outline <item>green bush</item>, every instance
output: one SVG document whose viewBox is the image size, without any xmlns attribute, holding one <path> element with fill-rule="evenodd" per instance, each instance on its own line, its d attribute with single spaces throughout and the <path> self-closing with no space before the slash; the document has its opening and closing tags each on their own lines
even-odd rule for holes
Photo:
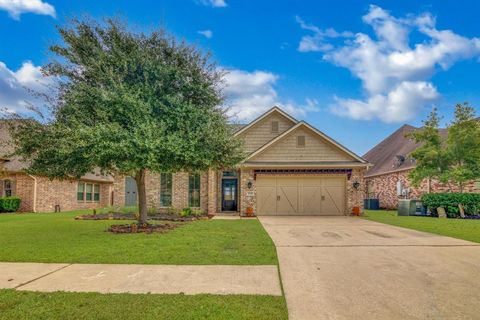
<svg viewBox="0 0 480 320">
<path fill-rule="evenodd" d="M 20 208 L 21 200 L 19 197 L 1 197 L 0 200 L 0 212 L 16 212 Z"/>
<path fill-rule="evenodd" d="M 180 213 L 180 216 L 185 217 L 191 216 L 192 214 L 192 209 L 190 207 L 186 207 L 188 208 L 184 208 Z"/>
<path fill-rule="evenodd" d="M 439 207 L 444 207 L 449 217 L 455 217 L 459 215 L 459 210 L 458 206 L 459 204 L 463 205 L 466 214 L 470 215 L 474 215 L 480 213 L 480 194 L 470 193 L 429 193 L 422 196 L 422 201 L 424 205 L 432 209 L 435 209 Z"/>
</svg>

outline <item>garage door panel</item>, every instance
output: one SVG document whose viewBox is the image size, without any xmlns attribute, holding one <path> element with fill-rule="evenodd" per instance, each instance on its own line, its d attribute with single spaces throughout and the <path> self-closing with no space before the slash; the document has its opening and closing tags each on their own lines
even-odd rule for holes
<svg viewBox="0 0 480 320">
<path fill-rule="evenodd" d="M 287 215 L 292 214 L 298 214 L 298 186 L 296 185 L 294 186 L 277 186 L 277 214 Z"/>
<path fill-rule="evenodd" d="M 304 186 L 303 188 L 299 188 L 299 213 L 306 215 L 317 215 L 321 213 L 321 188 L 318 186 Z"/>
<path fill-rule="evenodd" d="M 261 186 L 257 188 L 257 212 L 266 215 L 272 215 L 276 214 L 276 186 Z"/>
<path fill-rule="evenodd" d="M 326 186 L 322 188 L 323 201 L 322 202 L 322 210 L 323 214 L 330 215 L 341 215 L 345 212 L 344 208 L 345 192 L 345 187 L 338 187 Z"/>
</svg>

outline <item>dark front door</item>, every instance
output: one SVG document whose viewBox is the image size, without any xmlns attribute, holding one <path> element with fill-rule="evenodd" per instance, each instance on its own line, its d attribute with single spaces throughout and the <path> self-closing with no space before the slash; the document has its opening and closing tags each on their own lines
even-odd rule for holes
<svg viewBox="0 0 480 320">
<path fill-rule="evenodd" d="M 222 211 L 237 211 L 237 179 L 223 179 L 222 182 Z"/>
</svg>

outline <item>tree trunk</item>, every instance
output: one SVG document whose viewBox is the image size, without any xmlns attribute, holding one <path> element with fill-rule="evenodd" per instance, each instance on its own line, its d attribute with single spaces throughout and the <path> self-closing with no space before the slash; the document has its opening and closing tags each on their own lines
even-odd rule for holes
<svg viewBox="0 0 480 320">
<path fill-rule="evenodd" d="M 147 202 L 146 195 L 145 174 L 145 169 L 141 169 L 136 173 L 135 178 L 137 186 L 138 196 L 139 217 L 138 221 L 141 225 L 147 223 Z"/>
</svg>

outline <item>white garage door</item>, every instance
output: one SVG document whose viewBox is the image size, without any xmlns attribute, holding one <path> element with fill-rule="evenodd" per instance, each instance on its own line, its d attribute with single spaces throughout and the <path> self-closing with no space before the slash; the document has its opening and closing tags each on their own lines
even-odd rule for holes
<svg viewBox="0 0 480 320">
<path fill-rule="evenodd" d="M 256 183 L 257 211 L 257 215 L 345 215 L 346 185 L 346 177 L 342 176 L 329 176 L 315 177 L 291 176 L 287 177 L 277 176 L 258 176 Z"/>
</svg>

